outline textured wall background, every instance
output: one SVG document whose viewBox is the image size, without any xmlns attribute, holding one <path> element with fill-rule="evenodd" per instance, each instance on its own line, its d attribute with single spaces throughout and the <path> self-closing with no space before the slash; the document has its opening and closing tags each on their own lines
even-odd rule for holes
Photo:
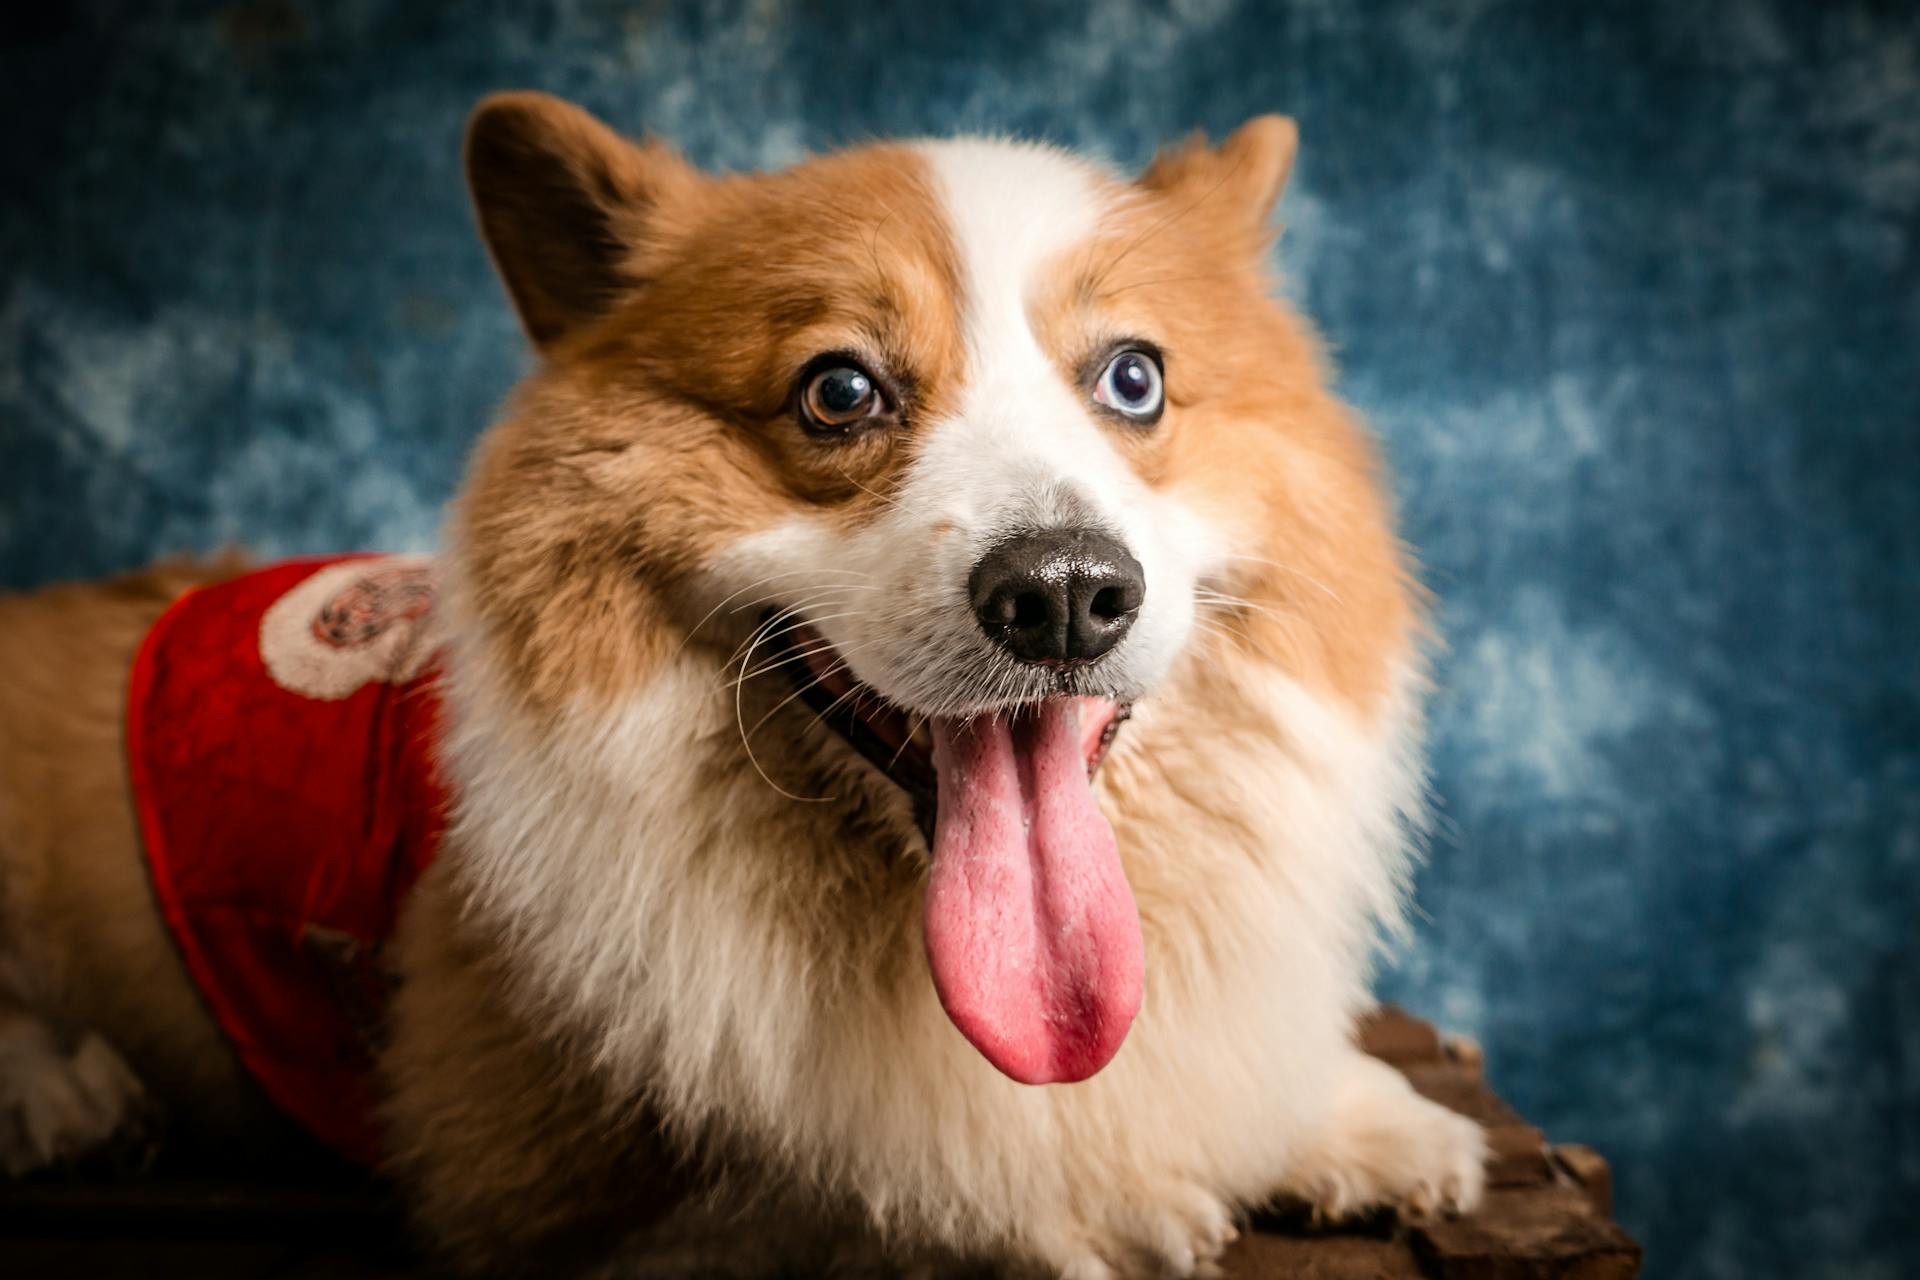
<svg viewBox="0 0 1920 1280">
<path fill-rule="evenodd" d="M 245 540 L 269 552 L 429 544 L 467 447 L 526 358 L 470 228 L 455 157 L 463 112 L 486 89 L 533 85 L 576 97 L 626 127 L 656 129 L 711 166 L 768 166 L 867 135 L 991 128 L 1037 134 L 1139 163 L 1161 139 L 1275 108 L 1298 115 L 1306 136 L 1280 251 L 1294 291 L 1340 352 L 1344 387 L 1383 434 L 1451 646 L 1435 711 L 1445 830 L 1420 889 L 1430 919 L 1389 992 L 1486 1042 L 1497 1085 L 1557 1134 L 1594 1141 L 1617 1162 L 1621 1217 L 1651 1245 L 1651 1275 L 1900 1277 L 1920 1267 L 1920 661 L 1916 661 L 1920 458 L 1920 13 L 1898 3 L 1185 3 L 961 9 L 850 4 L 433 4 L 395 0 L 263 0 L 220 7 L 156 1 L 39 6 L 0 23 L 0 586 L 131 566 L 160 551 Z"/>
</svg>

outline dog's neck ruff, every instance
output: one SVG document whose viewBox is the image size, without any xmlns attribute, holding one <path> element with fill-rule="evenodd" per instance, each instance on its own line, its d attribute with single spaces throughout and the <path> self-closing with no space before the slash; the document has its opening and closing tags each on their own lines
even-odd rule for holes
<svg viewBox="0 0 1920 1280">
<path fill-rule="evenodd" d="M 153 887 L 182 959 L 241 1061 L 275 1104 L 336 1152 L 370 1164 L 379 1157 L 370 1048 L 383 1020 L 388 978 L 380 958 L 406 894 L 438 850 L 445 803 L 434 751 L 439 706 L 431 565 L 417 556 L 289 561 L 191 592 L 174 603 L 146 636 L 130 676 L 127 735 L 131 780 Z"/>
</svg>

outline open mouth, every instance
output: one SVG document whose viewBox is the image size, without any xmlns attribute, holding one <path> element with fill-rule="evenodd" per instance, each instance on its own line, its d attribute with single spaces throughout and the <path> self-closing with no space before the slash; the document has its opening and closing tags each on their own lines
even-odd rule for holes
<svg viewBox="0 0 1920 1280">
<path fill-rule="evenodd" d="M 936 992 L 955 1027 L 1002 1073 L 1025 1084 L 1068 1083 L 1084 1079 L 1104 1067 L 1118 1050 L 1139 1008 L 1144 988 L 1144 950 L 1137 908 L 1121 865 L 1113 830 L 1093 797 L 1092 779 L 1129 710 L 1102 698 L 1063 696 L 964 717 L 912 716 L 854 679 L 822 635 L 801 623 L 780 636 L 785 666 L 805 701 L 849 743 L 912 797 L 931 852 L 924 916 L 925 944 Z"/>
<path fill-rule="evenodd" d="M 934 754 L 934 717 L 907 712 L 855 679 L 822 634 L 806 623 L 779 628 L 771 643 L 802 701 L 826 724 L 912 799 L 918 824 L 931 845 L 935 833 L 938 793 Z M 1119 732 L 1131 714 L 1131 705 L 1096 697 L 1061 698 L 1078 706 L 1078 730 L 1089 780 L 1095 775 Z"/>
</svg>

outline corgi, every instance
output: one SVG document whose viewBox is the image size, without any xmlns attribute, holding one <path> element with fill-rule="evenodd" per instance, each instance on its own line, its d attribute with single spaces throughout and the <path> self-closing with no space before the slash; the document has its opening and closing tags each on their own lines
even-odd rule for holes
<svg viewBox="0 0 1920 1280">
<path fill-rule="evenodd" d="M 1483 1190 L 1483 1134 L 1354 1047 L 1375 956 L 1400 932 L 1421 809 L 1422 610 L 1370 442 L 1269 273 L 1270 219 L 1296 153 L 1295 125 L 1275 115 L 1168 147 L 1137 177 L 1045 145 L 989 138 L 866 144 L 763 175 L 713 175 L 547 95 L 495 95 L 471 117 L 464 158 L 481 234 L 539 360 L 474 452 L 435 557 L 323 559 L 261 568 L 184 562 L 0 601 L 0 1159 L 16 1174 L 110 1141 L 157 1103 L 177 1133 L 239 1155 L 285 1148 L 294 1122 L 394 1178 L 431 1246 L 470 1272 L 670 1274 L 960 1268 L 1079 1277 L 1207 1273 L 1250 1208 L 1287 1194 L 1336 1217 L 1383 1204 L 1416 1214 L 1471 1210 Z"/>
</svg>

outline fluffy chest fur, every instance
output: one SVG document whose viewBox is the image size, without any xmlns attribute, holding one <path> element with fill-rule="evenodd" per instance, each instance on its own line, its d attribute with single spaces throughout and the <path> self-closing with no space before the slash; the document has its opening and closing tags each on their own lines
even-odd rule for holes
<svg viewBox="0 0 1920 1280">
<path fill-rule="evenodd" d="M 1412 720 L 1399 708 L 1383 729 L 1366 729 L 1261 663 L 1175 673 L 1167 695 L 1140 711 L 1103 771 L 1100 785 L 1141 909 L 1149 973 L 1145 1003 L 1125 1046 L 1103 1073 L 1082 1084 L 1036 1089 L 1003 1078 L 947 1022 L 928 975 L 919 923 L 928 853 L 905 799 L 856 759 L 775 772 L 775 782 L 820 804 L 791 801 L 742 756 L 734 688 L 720 664 L 682 655 L 615 716 L 581 713 L 562 731 L 500 737 L 502 709 L 463 681 L 449 760 L 464 795 L 454 839 L 460 887 L 510 951 L 522 1009 L 563 1039 L 589 1046 L 611 1096 L 643 1096 L 686 1134 L 718 1132 L 785 1183 L 833 1189 L 883 1230 L 1003 1246 L 1005 1222 L 1059 1216 L 1112 1180 L 1198 1177 L 1213 1192 L 1252 1202 L 1271 1190 L 1334 1087 L 1351 1014 L 1364 1003 L 1368 951 L 1399 918 L 1410 816 L 1419 800 Z M 788 709 L 768 743 L 828 734 L 805 713 Z"/>
</svg>

